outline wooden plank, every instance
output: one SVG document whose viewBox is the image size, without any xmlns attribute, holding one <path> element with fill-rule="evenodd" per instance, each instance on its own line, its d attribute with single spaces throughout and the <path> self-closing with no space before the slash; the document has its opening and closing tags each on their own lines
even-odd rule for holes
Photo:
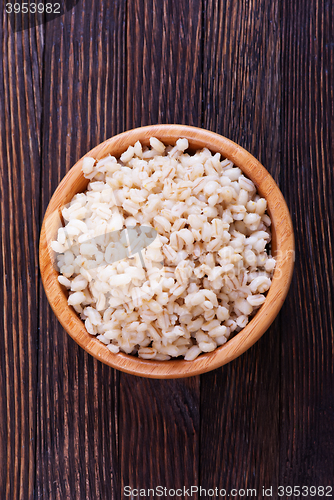
<svg viewBox="0 0 334 500">
<path fill-rule="evenodd" d="M 201 127 L 201 29 L 202 1 L 151 0 L 144 2 L 137 0 L 129 0 L 127 6 L 127 97 L 126 124 L 127 128 L 156 123 L 185 123 Z M 132 488 L 154 488 L 160 485 L 167 488 L 181 488 L 185 485 L 198 485 L 199 430 L 199 377 L 183 380 L 147 380 L 120 374 L 119 454 L 121 475 L 121 498 L 126 485 Z"/>
<path fill-rule="evenodd" d="M 3 312 L 0 316 L 0 341 L 1 345 L 0 374 L 0 497 L 6 499 L 33 498 L 35 475 L 35 455 L 38 323 L 38 260 L 36 243 L 39 234 L 40 160 L 41 91 L 39 77 L 41 69 L 39 57 L 44 45 L 42 28 L 13 34 L 2 4 L 0 10 L 2 22 L 0 41 L 0 152 L 1 156 L 0 179 L 0 215 L 2 223 L 0 233 L 1 256 L 0 273 L 0 302 L 3 306 Z"/>
<path fill-rule="evenodd" d="M 281 367 L 282 375 L 280 481 L 284 485 L 326 486 L 332 483 L 334 458 L 333 407 L 334 381 L 334 337 L 333 298 L 334 294 L 333 251 L 333 191 L 334 185 L 333 162 L 334 158 L 333 143 L 334 48 L 333 44 L 334 14 L 332 2 L 319 0 L 315 2 L 305 3 L 300 1 L 282 4 L 282 37 L 285 41 L 282 53 L 282 164 L 286 166 L 281 184 L 291 208 L 297 241 L 295 272 L 290 294 L 282 315 L 282 354 Z"/>
<path fill-rule="evenodd" d="M 163 2 L 152 0 L 145 2 L 138 0 L 128 0 L 127 7 L 127 79 L 126 122 L 127 129 L 157 123 L 180 123 L 197 126 L 201 126 L 201 80 L 202 60 L 201 55 L 202 25 L 201 18 L 202 0 L 183 0 L 178 2 L 174 0 L 167 0 Z"/>
<path fill-rule="evenodd" d="M 280 177 L 279 133 L 280 129 L 280 64 L 279 3 L 266 0 L 240 0 L 233 2 L 220 2 L 216 0 L 206 0 L 204 8 L 204 63 L 203 68 L 204 88 L 203 92 L 204 126 L 233 140 L 248 150 L 263 163 L 277 181 Z M 262 493 L 262 485 L 277 487 L 279 446 L 280 335 L 280 321 L 276 320 L 274 324 L 259 342 L 241 357 L 223 368 L 201 377 L 201 428 L 200 483 L 203 488 L 225 488 L 228 494 L 233 488 L 254 489 Z"/>
<path fill-rule="evenodd" d="M 73 11 L 43 27 L 12 35 L 2 8 L 0 80 L 0 147 L 1 151 L 0 186 L 1 239 L 0 296 L 5 311 L 0 317 L 1 362 L 0 367 L 0 498 L 121 498 L 123 486 L 175 488 L 200 484 L 204 488 L 257 488 L 281 485 L 327 485 L 333 474 L 333 281 L 332 219 L 333 209 L 333 149 L 331 143 L 333 120 L 333 8 L 329 1 L 282 3 L 257 0 L 229 2 L 134 0 L 110 2 L 81 0 Z M 297 235 L 297 265 L 291 291 L 279 318 L 258 344 L 233 363 L 201 378 L 201 401 L 199 395 L 200 379 L 154 381 L 116 374 L 81 351 L 59 326 L 38 283 L 37 241 L 42 207 L 42 213 L 60 179 L 81 154 L 104 139 L 124 129 L 155 122 L 179 122 L 205 126 L 235 140 L 258 157 L 278 181 L 290 207 Z M 41 156 L 43 173 L 40 191 Z"/>
<path fill-rule="evenodd" d="M 58 324 L 41 287 L 40 294 L 40 336 L 38 420 L 40 424 L 37 433 L 37 468 L 36 497 L 57 499 L 116 498 L 118 477 L 117 451 L 118 373 L 95 360 L 76 345 Z M 124 78 L 123 63 L 125 55 L 124 34 L 125 4 L 123 0 L 89 2 L 82 0 L 72 11 L 46 25 L 44 64 L 45 68 L 43 102 L 42 207 L 44 212 L 51 196 L 60 180 L 72 165 L 87 151 L 102 141 L 124 129 Z"/>
<path fill-rule="evenodd" d="M 121 494 L 120 498 L 124 498 L 124 493 L 134 489 L 154 489 L 158 487 L 183 491 L 184 486 L 198 485 L 199 433 L 199 377 L 193 377 L 188 379 L 166 380 L 143 379 L 121 373 L 120 381 L 119 456 L 121 471 Z M 195 494 L 191 497 L 197 499 L 199 495 Z M 172 496 L 167 493 L 164 497 L 168 498 Z M 152 492 L 146 496 L 153 498 Z"/>
</svg>

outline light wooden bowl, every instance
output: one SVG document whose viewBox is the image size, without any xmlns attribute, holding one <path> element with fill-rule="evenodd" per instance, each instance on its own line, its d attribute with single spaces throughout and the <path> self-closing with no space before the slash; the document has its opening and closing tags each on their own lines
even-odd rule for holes
<svg viewBox="0 0 334 500">
<path fill-rule="evenodd" d="M 62 180 L 51 199 L 44 218 L 40 240 L 40 265 L 42 279 L 47 297 L 53 310 L 61 324 L 72 338 L 91 355 L 110 366 L 128 373 L 150 378 L 177 378 L 197 375 L 218 368 L 239 356 L 253 345 L 269 327 L 277 315 L 286 297 L 292 277 L 294 261 L 294 237 L 290 214 L 282 194 L 273 179 L 262 165 L 247 151 L 226 138 L 206 130 L 182 125 L 154 125 L 131 130 L 115 136 L 94 148 L 86 155 L 101 159 L 109 153 L 118 158 L 122 152 L 139 140 L 145 145 L 149 145 L 149 138 L 153 136 L 168 144 L 174 145 L 177 139 L 181 137 L 187 138 L 191 149 L 208 148 L 213 152 L 220 152 L 222 156 L 230 159 L 253 181 L 261 195 L 267 199 L 268 211 L 272 221 L 272 253 L 277 259 L 275 273 L 265 302 L 247 326 L 224 345 L 210 353 L 203 354 L 193 361 L 176 360 L 164 361 L 143 360 L 131 355 L 121 353 L 113 354 L 100 342 L 86 331 L 83 323 L 74 310 L 67 303 L 67 294 L 64 287 L 59 284 L 54 264 L 54 254 L 49 244 L 56 236 L 59 225 L 59 215 L 62 207 L 71 200 L 74 194 L 85 190 L 89 181 L 83 177 L 81 169 L 83 159 L 79 160 Z"/>
</svg>

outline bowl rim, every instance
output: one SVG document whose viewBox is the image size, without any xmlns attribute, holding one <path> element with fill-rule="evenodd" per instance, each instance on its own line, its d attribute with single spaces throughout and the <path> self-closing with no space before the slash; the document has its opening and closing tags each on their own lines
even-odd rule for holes
<svg viewBox="0 0 334 500">
<path fill-rule="evenodd" d="M 282 306 L 288 292 L 293 272 L 295 254 L 294 233 L 289 210 L 281 192 L 271 175 L 257 159 L 242 147 L 223 136 L 205 129 L 185 125 L 171 124 L 162 124 L 135 128 L 116 135 L 94 147 L 75 163 L 60 182 L 51 198 L 44 216 L 40 235 L 39 254 L 41 277 L 47 298 L 57 318 L 66 331 L 80 346 L 97 359 L 110 366 L 127 373 L 148 378 L 178 378 L 194 376 L 213 370 L 226 364 L 242 354 L 258 341 L 274 320 Z M 225 344 L 210 353 L 202 354 L 193 361 L 186 361 L 181 359 L 164 361 L 145 360 L 123 353 L 113 354 L 99 341 L 86 331 L 84 324 L 72 307 L 68 305 L 64 291 L 57 278 L 59 274 L 53 267 L 53 252 L 49 245 L 48 225 L 54 213 L 58 213 L 70 191 L 71 182 L 78 182 L 78 193 L 87 182 L 81 171 L 82 160 L 87 156 L 102 158 L 112 151 L 123 151 L 138 140 L 148 143 L 151 136 L 156 137 L 166 143 L 174 143 L 180 137 L 187 138 L 190 144 L 195 144 L 194 148 L 206 147 L 213 152 L 221 152 L 222 156 L 232 160 L 255 184 L 260 194 L 266 198 L 276 239 L 276 266 L 271 286 L 264 303 L 256 314 L 246 326 Z"/>
</svg>

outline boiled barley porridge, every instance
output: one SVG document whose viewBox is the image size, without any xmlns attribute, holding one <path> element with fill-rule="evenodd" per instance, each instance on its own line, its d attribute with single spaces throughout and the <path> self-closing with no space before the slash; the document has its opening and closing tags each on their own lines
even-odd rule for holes
<svg viewBox="0 0 334 500">
<path fill-rule="evenodd" d="M 165 145 L 152 136 L 149 147 L 145 147 L 139 142 L 129 147 L 118 160 L 110 155 L 100 160 L 84 157 L 82 170 L 89 183 L 86 191 L 75 195 L 72 200 L 62 211 L 64 222 L 51 246 L 57 254 L 59 282 L 69 290 L 68 302 L 81 317 L 89 334 L 96 336 L 112 353 L 125 352 L 145 359 L 164 360 L 180 356 L 190 361 L 202 353 L 213 351 L 242 329 L 263 303 L 271 281 L 276 262 L 267 247 L 271 239 L 270 227 L 271 221 L 266 211 L 266 200 L 260 197 L 252 181 L 227 159 L 221 159 L 220 153 L 213 154 L 205 148 L 191 155 L 185 152 L 188 148 L 188 139 L 180 138 L 174 147 Z"/>
</svg>

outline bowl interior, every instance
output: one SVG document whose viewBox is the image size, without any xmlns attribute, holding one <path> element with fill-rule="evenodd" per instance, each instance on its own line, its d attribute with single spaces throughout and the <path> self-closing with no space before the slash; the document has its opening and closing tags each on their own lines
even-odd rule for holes
<svg viewBox="0 0 334 500">
<path fill-rule="evenodd" d="M 188 139 L 190 153 L 207 146 L 214 153 L 218 152 L 233 161 L 255 184 L 259 193 L 266 198 L 268 206 L 267 210 L 272 220 L 272 252 L 277 261 L 274 276 L 265 302 L 245 328 L 225 344 L 211 353 L 203 354 L 193 361 L 187 361 L 180 359 L 165 361 L 144 360 L 131 355 L 121 353 L 113 354 L 99 341 L 87 332 L 82 321 L 75 312 L 67 303 L 67 290 L 59 283 L 55 263 L 55 255 L 50 246 L 51 241 L 55 239 L 62 222 L 61 210 L 63 206 L 70 202 L 76 193 L 85 191 L 88 183 L 81 170 L 83 158 L 75 164 L 60 183 L 49 203 L 42 226 L 40 242 L 40 263 L 42 280 L 49 302 L 61 324 L 77 343 L 96 358 L 113 367 L 132 374 L 155 378 L 174 378 L 196 375 L 216 368 L 232 360 L 244 352 L 259 339 L 275 318 L 285 299 L 292 276 L 294 257 L 294 243 L 293 230 L 290 215 L 282 194 L 273 179 L 265 169 L 250 153 L 231 141 L 217 134 L 198 128 L 179 125 L 157 125 L 132 130 L 118 135 L 102 143 L 85 155 L 100 159 L 109 154 L 117 158 L 131 145 L 140 140 L 143 145 L 149 145 L 149 138 L 153 136 L 170 145 L 175 145 L 177 138 L 184 137 Z"/>
</svg>

